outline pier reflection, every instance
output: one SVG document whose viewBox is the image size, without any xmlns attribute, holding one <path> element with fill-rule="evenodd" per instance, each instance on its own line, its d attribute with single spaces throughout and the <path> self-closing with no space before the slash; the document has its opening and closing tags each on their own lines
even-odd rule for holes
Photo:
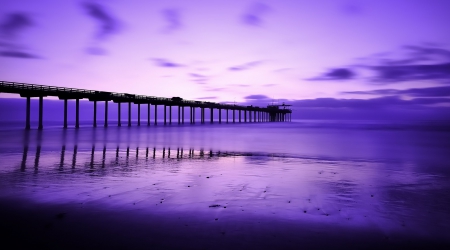
<svg viewBox="0 0 450 250">
<path fill-rule="evenodd" d="M 45 167 L 54 166 L 61 171 L 68 167 L 74 169 L 78 167 L 89 167 L 90 169 L 99 168 L 104 168 L 108 166 L 121 165 L 126 166 L 135 165 L 139 162 L 145 161 L 146 162 L 158 161 L 158 165 L 162 161 L 171 162 L 175 162 L 183 160 L 212 160 L 224 157 L 245 156 L 251 156 L 254 154 L 248 153 L 226 152 L 210 150 L 190 148 L 186 149 L 179 147 L 175 149 L 170 147 L 147 147 L 143 148 L 137 147 L 134 149 L 129 147 L 121 148 L 118 146 L 113 149 L 108 149 L 106 145 L 98 146 L 94 145 L 88 150 L 79 150 L 78 145 L 73 145 L 72 150 L 65 145 L 61 146 L 58 157 L 55 152 L 43 150 L 41 145 L 36 145 L 36 147 L 24 146 L 19 166 L 21 171 L 26 171 L 27 167 L 31 167 L 30 158 L 30 151 L 34 151 L 34 162 L 32 163 L 35 171 L 38 171 L 41 166 Z M 40 159 L 45 156 L 46 162 L 41 164 Z M 53 162 L 49 159 L 58 159 Z"/>
</svg>

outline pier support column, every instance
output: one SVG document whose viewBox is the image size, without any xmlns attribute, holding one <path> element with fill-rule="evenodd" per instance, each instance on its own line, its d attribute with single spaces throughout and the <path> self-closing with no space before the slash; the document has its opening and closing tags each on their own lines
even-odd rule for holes
<svg viewBox="0 0 450 250">
<path fill-rule="evenodd" d="M 108 127 L 108 101 L 105 101 L 105 116 L 104 123 L 104 127 Z"/>
<path fill-rule="evenodd" d="M 180 110 L 181 112 L 180 108 L 182 107 L 178 106 L 178 114 L 177 112 L 178 118 L 178 124 L 181 124 L 181 117 Z"/>
<path fill-rule="evenodd" d="M 157 125 L 157 106 L 155 103 L 154 108 L 154 114 L 155 112 L 154 117 L 154 125 Z"/>
<path fill-rule="evenodd" d="M 172 122 L 172 106 L 169 106 L 169 123 L 171 126 Z"/>
<path fill-rule="evenodd" d="M 167 118 L 166 113 L 166 107 L 168 106 L 164 105 L 164 125 L 168 124 L 167 123 L 166 118 Z"/>
<path fill-rule="evenodd" d="M 76 123 L 75 127 L 78 128 L 79 128 L 79 99 L 76 99 Z"/>
<path fill-rule="evenodd" d="M 150 111 L 151 106 L 149 102 L 148 104 L 147 107 L 148 105 L 147 114 L 147 126 L 150 126 L 150 114 L 151 116 Z"/>
<path fill-rule="evenodd" d="M 32 98 L 29 97 L 25 97 L 27 98 L 26 105 L 26 129 L 29 130 L 30 128 L 30 109 L 31 103 L 30 99 Z"/>
<path fill-rule="evenodd" d="M 93 126 L 94 128 L 97 127 L 97 123 L 96 119 L 97 115 L 97 101 L 94 101 L 94 109 Z"/>
<path fill-rule="evenodd" d="M 201 124 L 204 124 L 205 122 L 205 108 L 202 107 L 201 110 Z"/>
<path fill-rule="evenodd" d="M 244 123 L 248 122 L 247 121 L 247 110 L 244 110 Z"/>
<path fill-rule="evenodd" d="M 185 108 L 183 105 L 182 110 L 182 124 L 184 124 L 185 117 L 184 113 L 185 115 Z"/>
<path fill-rule="evenodd" d="M 229 119 L 229 112 L 228 111 L 230 110 L 226 109 L 226 123 L 230 122 L 229 121 L 228 117 Z"/>
<path fill-rule="evenodd" d="M 221 118 L 222 120 L 221 116 L 222 118 L 222 109 L 219 108 L 218 110 L 219 112 L 219 125 L 221 122 Z"/>
<path fill-rule="evenodd" d="M 39 122 L 38 129 L 41 130 L 43 129 L 43 97 L 41 96 L 39 96 Z"/>
<path fill-rule="evenodd" d="M 128 102 L 128 127 L 132 126 L 131 125 L 131 102 Z"/>
<path fill-rule="evenodd" d="M 118 127 L 121 127 L 121 104 L 122 103 L 118 102 Z"/>
<path fill-rule="evenodd" d="M 239 110 L 239 115 L 238 113 L 239 117 L 239 123 L 241 123 L 241 110 Z"/>
<path fill-rule="evenodd" d="M 235 123 L 235 109 L 233 109 L 233 123 Z"/>
<path fill-rule="evenodd" d="M 213 108 L 210 108 L 210 122 L 212 125 L 213 121 Z"/>
<path fill-rule="evenodd" d="M 68 127 L 67 121 L 67 117 L 68 101 L 67 99 L 64 99 L 64 123 L 63 127 L 66 128 Z"/>
<path fill-rule="evenodd" d="M 138 105 L 138 126 L 140 126 L 140 115 L 141 117 L 140 106 L 141 104 L 140 103 L 136 104 Z"/>
</svg>

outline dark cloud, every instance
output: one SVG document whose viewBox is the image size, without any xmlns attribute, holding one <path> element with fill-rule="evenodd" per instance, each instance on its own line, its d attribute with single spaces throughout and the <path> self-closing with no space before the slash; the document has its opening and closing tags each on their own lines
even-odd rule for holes
<svg viewBox="0 0 450 250">
<path fill-rule="evenodd" d="M 379 84 L 390 84 L 408 81 L 427 80 L 434 80 L 443 83 L 450 83 L 450 51 L 445 49 L 435 47 L 425 46 L 409 45 L 401 47 L 396 53 L 381 53 L 365 58 L 360 58 L 358 63 L 350 68 L 346 67 L 339 67 L 331 70 L 320 76 L 308 79 L 309 80 L 349 80 L 361 76 L 355 73 L 354 68 L 367 71 L 372 75 L 368 82 Z"/>
<path fill-rule="evenodd" d="M 180 11 L 176 9 L 165 9 L 161 11 L 161 15 L 162 14 L 164 19 L 167 23 L 167 26 L 163 29 L 168 32 L 169 32 L 180 29 L 182 26 Z"/>
<path fill-rule="evenodd" d="M 244 99 L 249 100 L 264 100 L 269 99 L 269 97 L 265 95 L 260 95 L 261 94 L 257 95 L 249 95 L 244 97 Z"/>
<path fill-rule="evenodd" d="M 24 51 L 8 50 L 4 50 L 6 51 L 0 51 L 0 56 L 3 57 L 9 57 L 25 59 L 41 59 L 41 57 Z"/>
<path fill-rule="evenodd" d="M 157 66 L 162 67 L 172 68 L 183 67 L 184 65 L 169 61 L 170 60 L 159 58 L 154 58 L 156 59 L 152 59 L 155 63 Z"/>
<path fill-rule="evenodd" d="M 329 108 L 333 109 L 340 108 L 365 109 L 372 109 L 387 108 L 395 106 L 399 106 L 413 108 L 417 105 L 421 105 L 440 104 L 445 103 L 450 104 L 450 98 L 417 98 L 409 100 L 404 100 L 396 96 L 388 96 L 384 97 L 368 99 L 345 99 L 325 98 L 321 98 L 305 100 L 299 100 L 293 101 L 289 104 L 305 108 Z"/>
<path fill-rule="evenodd" d="M 443 87 L 439 87 L 417 88 L 412 88 L 403 90 L 393 89 L 382 89 L 367 91 L 352 91 L 342 92 L 340 93 L 347 94 L 353 94 L 376 95 L 406 95 L 416 97 L 442 97 L 449 96 L 450 98 L 450 87 L 444 86 Z"/>
<path fill-rule="evenodd" d="M 7 57 L 25 59 L 40 59 L 41 57 L 32 52 L 28 52 L 29 49 L 22 45 L 20 43 L 19 35 L 24 32 L 25 29 L 34 26 L 35 24 L 29 15 L 25 13 L 15 12 L 17 13 L 11 13 L 6 15 L 2 23 L 0 23 L 0 38 L 4 41 L 0 41 L 0 45 L 3 49 L 0 52 L 0 57 Z"/>
<path fill-rule="evenodd" d="M 320 81 L 325 80 L 348 80 L 352 79 L 356 77 L 356 73 L 352 70 L 348 68 L 336 68 L 332 69 L 319 76 L 307 79 L 308 80 L 316 80 Z"/>
<path fill-rule="evenodd" d="M 254 3 L 247 9 L 243 15 L 242 14 L 241 20 L 244 24 L 252 26 L 258 26 L 256 27 L 262 26 L 263 22 L 263 16 L 270 11 L 270 7 L 262 3 Z"/>
<path fill-rule="evenodd" d="M 227 68 L 231 71 L 238 71 L 247 70 L 252 68 L 262 63 L 262 61 L 254 61 L 252 62 L 247 63 L 240 65 L 234 66 Z"/>
<path fill-rule="evenodd" d="M 120 32 L 120 22 L 108 12 L 106 8 L 96 3 L 90 2 L 83 2 L 82 5 L 88 15 L 94 19 L 99 22 L 100 25 L 95 38 L 99 40 L 102 40 L 111 35 Z"/>
<path fill-rule="evenodd" d="M 375 81 L 381 83 L 394 83 L 407 81 L 422 80 L 450 80 L 450 63 L 436 64 L 421 64 L 411 65 L 389 66 L 371 66 L 367 68 L 372 70 L 377 74 L 374 78 Z"/>
<path fill-rule="evenodd" d="M 19 33 L 20 33 L 25 29 L 34 25 L 34 23 L 31 18 L 28 14 L 24 13 L 16 12 L 18 13 L 11 13 L 6 15 L 3 22 L 0 25 L 0 35 L 9 39 L 13 39 L 17 37 Z"/>
</svg>

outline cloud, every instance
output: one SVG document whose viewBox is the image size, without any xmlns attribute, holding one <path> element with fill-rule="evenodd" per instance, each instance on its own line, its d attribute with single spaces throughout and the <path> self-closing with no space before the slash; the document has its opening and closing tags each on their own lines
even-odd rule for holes
<svg viewBox="0 0 450 250">
<path fill-rule="evenodd" d="M 375 95 L 406 95 L 416 97 L 442 97 L 449 96 L 450 98 L 450 87 L 444 86 L 443 87 L 439 87 L 417 88 L 412 88 L 403 90 L 393 89 L 382 89 L 367 91 L 352 91 L 342 92 L 340 93 L 347 94 L 352 94 Z"/>
<path fill-rule="evenodd" d="M 351 68 L 347 67 L 337 67 L 317 77 L 311 78 L 306 80 L 349 80 L 364 77 L 360 74 L 356 74 L 355 68 L 368 71 L 370 76 L 368 82 L 379 84 L 390 84 L 408 81 L 427 80 L 432 80 L 439 81 L 443 83 L 450 83 L 450 51 L 445 49 L 427 46 L 408 45 L 402 47 L 395 53 L 380 53 L 367 57 L 358 59 L 359 62 Z"/>
<path fill-rule="evenodd" d="M 165 9 L 161 11 L 161 13 L 163 16 L 163 17 L 167 23 L 167 26 L 163 29 L 167 32 L 169 32 L 177 30 L 181 28 L 182 26 L 180 11 L 176 9 Z"/>
<path fill-rule="evenodd" d="M 205 88 L 205 91 L 216 92 L 221 92 L 227 89 L 222 87 L 218 87 L 216 88 Z"/>
<path fill-rule="evenodd" d="M 9 39 L 13 39 L 17 37 L 19 33 L 20 33 L 25 29 L 34 25 L 34 23 L 28 14 L 18 12 L 16 13 L 11 13 L 6 15 L 4 20 L 0 25 L 0 35 Z"/>
<path fill-rule="evenodd" d="M 215 96 L 211 96 L 207 97 L 199 97 L 195 99 L 204 100 L 213 99 L 217 99 L 217 97 Z"/>
<path fill-rule="evenodd" d="M 440 64 L 419 64 L 411 65 L 389 66 L 372 66 L 367 68 L 373 70 L 376 74 L 373 81 L 384 83 L 394 83 L 407 81 L 422 80 L 450 80 L 450 62 L 446 63 Z"/>
<path fill-rule="evenodd" d="M 322 98 L 303 100 L 296 100 L 289 103 L 299 107 L 308 108 L 325 108 L 336 109 L 340 108 L 363 109 L 372 109 L 387 108 L 397 106 L 413 108 L 418 105 L 420 106 L 422 105 L 439 104 L 446 103 L 450 104 L 450 98 L 417 98 L 409 100 L 405 100 L 401 99 L 397 96 L 388 96 L 384 97 L 368 99 L 344 99 L 326 98 Z"/>
<path fill-rule="evenodd" d="M 252 62 L 247 63 L 240 65 L 234 66 L 227 68 L 231 71 L 238 71 L 247 70 L 253 68 L 262 63 L 262 61 L 254 61 Z"/>
<path fill-rule="evenodd" d="M 156 65 L 156 66 L 170 68 L 174 68 L 183 67 L 184 65 L 173 62 L 166 59 L 160 58 L 155 58 L 153 59 L 152 59 Z"/>
<path fill-rule="evenodd" d="M 195 73 L 189 73 L 190 78 L 191 76 L 191 81 L 192 81 L 198 84 L 206 84 L 209 79 L 209 77 L 207 76 Z"/>
<path fill-rule="evenodd" d="M 3 57 L 8 57 L 26 59 L 41 59 L 41 57 L 24 51 L 14 50 L 7 50 L 3 51 L 0 51 L 0 56 Z"/>
<path fill-rule="evenodd" d="M 263 16 L 270 11 L 270 7 L 262 3 L 254 3 L 247 9 L 243 15 L 242 14 L 241 21 L 246 25 L 259 27 L 262 26 L 263 22 Z"/>
<path fill-rule="evenodd" d="M 24 32 L 25 29 L 34 26 L 35 24 L 29 15 L 24 13 L 18 12 L 7 14 L 4 20 L 0 25 L 0 37 L 4 41 L 0 41 L 0 45 L 3 49 L 0 52 L 0 57 L 5 57 L 25 59 L 39 59 L 42 58 L 34 53 L 27 52 L 27 48 L 19 43 L 20 42 L 19 35 Z"/>
<path fill-rule="evenodd" d="M 334 68 L 316 77 L 310 78 L 306 80 L 311 80 L 316 81 L 316 80 L 320 81 L 324 80 L 328 81 L 329 80 L 348 80 L 352 79 L 356 77 L 356 73 L 352 70 L 348 68 Z"/>
<path fill-rule="evenodd" d="M 107 37 L 120 31 L 120 22 L 115 18 L 102 6 L 96 3 L 86 2 L 81 5 L 85 10 L 87 14 L 99 23 L 99 28 L 95 37 L 95 38 L 99 40 L 103 40 Z"/>
<path fill-rule="evenodd" d="M 249 95 L 244 97 L 244 99 L 249 100 L 264 100 L 269 99 L 269 97 L 265 95 L 258 94 L 256 95 Z"/>
</svg>

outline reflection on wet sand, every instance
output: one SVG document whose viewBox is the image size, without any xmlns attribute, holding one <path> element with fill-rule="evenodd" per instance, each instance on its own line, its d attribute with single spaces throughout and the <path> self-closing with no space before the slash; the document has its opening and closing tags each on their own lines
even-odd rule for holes
<svg viewBox="0 0 450 250">
<path fill-rule="evenodd" d="M 218 158 L 244 156 L 253 157 L 247 159 L 250 161 L 260 161 L 264 158 L 268 157 L 273 158 L 285 158 L 285 155 L 275 154 L 249 153 L 237 152 L 225 152 L 209 150 L 189 148 L 187 151 L 179 147 L 175 149 L 168 147 L 157 148 L 155 147 L 146 147 L 144 149 L 137 147 L 134 150 L 129 147 L 122 149 L 118 146 L 114 149 L 108 150 L 105 144 L 99 151 L 95 144 L 91 146 L 89 153 L 89 159 L 85 159 L 84 155 L 80 158 L 85 161 L 81 163 L 77 156 L 79 152 L 78 145 L 73 145 L 72 155 L 70 163 L 66 161 L 67 148 L 66 145 L 61 146 L 58 165 L 61 169 L 65 166 L 69 165 L 73 168 L 80 166 L 88 165 L 92 168 L 98 166 L 104 167 L 111 164 L 122 165 L 128 165 L 131 159 L 130 155 L 134 154 L 136 162 L 143 159 L 147 160 L 150 159 L 185 160 L 190 159 L 203 159 L 210 160 Z M 26 171 L 28 156 L 30 150 L 30 146 L 24 146 L 20 166 L 21 170 Z M 35 152 L 34 163 L 35 172 L 39 170 L 40 161 L 42 146 L 39 145 L 34 148 Z M 145 154 L 140 154 L 141 150 L 145 152 Z M 99 158 L 99 153 L 101 153 L 101 157 Z M 126 157 L 122 157 L 124 153 Z"/>
</svg>

